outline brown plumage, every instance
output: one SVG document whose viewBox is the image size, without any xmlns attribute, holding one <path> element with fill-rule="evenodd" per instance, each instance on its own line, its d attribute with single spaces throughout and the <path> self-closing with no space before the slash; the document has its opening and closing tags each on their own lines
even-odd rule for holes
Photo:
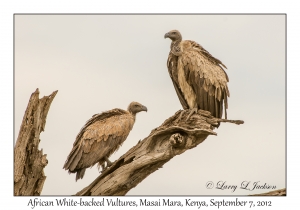
<svg viewBox="0 0 300 210">
<path fill-rule="evenodd" d="M 77 136 L 72 149 L 65 163 L 63 168 L 70 173 L 76 173 L 76 181 L 83 178 L 86 168 L 94 166 L 96 163 L 104 169 L 105 161 L 108 167 L 111 163 L 108 159 L 112 153 L 118 149 L 126 139 L 134 125 L 136 114 L 141 111 L 147 111 L 146 107 L 137 102 L 133 102 L 129 104 L 127 111 L 118 108 L 98 114 L 93 115 L 91 119 L 89 119 L 80 131 Z"/>
<path fill-rule="evenodd" d="M 212 115 L 218 118 L 222 118 L 223 108 L 223 104 L 225 107 L 225 118 L 227 119 L 226 109 L 228 108 L 227 98 L 230 94 L 228 89 L 227 82 L 229 82 L 229 78 L 223 68 L 227 67 L 219 60 L 215 58 L 199 44 L 193 41 L 187 40 L 182 41 L 182 37 L 179 31 L 173 30 L 165 34 L 165 38 L 169 38 L 172 40 L 171 47 L 167 62 L 168 70 L 177 94 L 184 109 L 193 109 L 197 110 L 200 109 L 210 111 Z"/>
</svg>

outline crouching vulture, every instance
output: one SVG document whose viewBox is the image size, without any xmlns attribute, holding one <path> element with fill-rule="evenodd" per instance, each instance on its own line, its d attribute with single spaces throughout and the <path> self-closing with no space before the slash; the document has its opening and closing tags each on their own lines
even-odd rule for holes
<svg viewBox="0 0 300 210">
<path fill-rule="evenodd" d="M 134 125 L 137 112 L 147 111 L 147 108 L 138 102 L 133 102 L 129 104 L 127 111 L 117 108 L 98 114 L 93 115 L 91 119 L 89 119 L 80 131 L 77 136 L 72 149 L 63 167 L 66 170 L 70 173 L 76 173 L 76 181 L 83 178 L 86 168 L 94 166 L 97 163 L 104 170 L 112 164 L 109 160 L 110 155 L 118 149 L 126 139 Z M 106 161 L 106 167 L 104 166 Z"/>
<path fill-rule="evenodd" d="M 223 68 L 227 68 L 221 61 L 214 57 L 198 43 L 188 40 L 182 40 L 182 36 L 178 30 L 173 30 L 167 33 L 163 36 L 172 40 L 169 54 L 167 62 L 167 65 L 169 73 L 177 94 L 184 110 L 190 111 L 187 119 L 194 113 L 200 109 L 208 111 L 216 118 L 221 118 L 223 111 L 223 104 L 225 108 L 225 119 L 227 119 L 227 114 L 226 110 L 228 107 L 227 97 L 229 97 L 229 90 L 227 84 L 229 82 L 229 78 Z"/>
</svg>

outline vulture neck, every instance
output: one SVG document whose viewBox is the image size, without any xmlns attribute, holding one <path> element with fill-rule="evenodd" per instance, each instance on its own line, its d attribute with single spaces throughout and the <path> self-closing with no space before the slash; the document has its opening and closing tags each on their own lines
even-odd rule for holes
<svg viewBox="0 0 300 210">
<path fill-rule="evenodd" d="M 171 46 L 171 50 L 173 47 L 177 47 L 180 43 L 182 40 L 182 38 L 180 38 L 174 41 L 172 41 Z"/>
<path fill-rule="evenodd" d="M 136 113 L 135 113 L 130 110 L 127 111 L 132 115 L 132 116 L 135 122 L 136 117 Z"/>
<path fill-rule="evenodd" d="M 180 38 L 174 41 L 172 41 L 171 46 L 170 48 L 173 55 L 178 56 L 182 55 L 182 53 L 180 49 L 180 45 L 179 47 L 180 44 L 182 39 Z"/>
</svg>

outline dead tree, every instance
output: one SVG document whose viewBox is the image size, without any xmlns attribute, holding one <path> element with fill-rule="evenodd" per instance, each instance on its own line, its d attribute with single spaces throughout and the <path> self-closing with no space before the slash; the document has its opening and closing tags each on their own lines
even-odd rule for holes
<svg viewBox="0 0 300 210">
<path fill-rule="evenodd" d="M 77 196 L 100 195 L 125 195 L 128 191 L 136 186 L 149 175 L 160 168 L 167 162 L 175 156 L 195 147 L 204 141 L 210 135 L 216 135 L 216 133 L 212 130 L 222 122 L 228 122 L 238 124 L 243 124 L 242 120 L 231 120 L 219 119 L 211 116 L 210 112 L 199 110 L 197 114 L 192 115 L 190 119 L 186 120 L 188 112 L 180 110 L 167 120 L 160 126 L 152 131 L 148 137 L 141 141 L 118 159 L 105 171 L 100 175 L 88 186 L 76 194 Z M 45 130 L 46 118 L 51 104 L 58 91 L 54 91 L 51 95 L 39 99 L 39 93 L 38 88 L 31 96 L 26 110 L 23 119 L 14 151 L 14 195 L 32 195 L 37 196 L 41 193 L 46 177 L 43 170 L 48 162 L 43 151 L 38 149 L 40 138 L 40 133 Z M 282 189 L 266 193 L 256 194 L 253 196 L 268 195 L 281 195 L 286 196 L 286 189 Z"/>
<path fill-rule="evenodd" d="M 188 113 L 180 110 L 173 116 L 168 119 L 160 126 L 152 131 L 149 136 L 141 141 L 118 159 L 106 170 L 88 186 L 75 195 L 80 196 L 117 195 L 125 195 L 128 191 L 136 186 L 149 175 L 163 166 L 167 162 L 175 156 L 195 147 L 206 139 L 208 135 L 217 135 L 213 130 L 221 122 L 229 122 L 242 125 L 243 121 L 228 120 L 215 118 L 207 111 L 199 110 L 197 114 L 192 115 L 190 119 L 186 120 Z"/>
<path fill-rule="evenodd" d="M 188 113 L 180 110 L 167 120 L 160 126 L 152 131 L 148 137 L 141 141 L 118 159 L 105 171 L 100 175 L 88 186 L 76 194 L 77 196 L 98 195 L 125 195 L 128 191 L 136 186 L 149 175 L 160 168 L 167 162 L 175 156 L 195 147 L 204 141 L 210 135 L 216 135 L 216 133 L 212 130 L 222 122 L 228 122 L 238 124 L 243 124 L 242 120 L 231 120 L 219 119 L 211 116 L 210 112 L 200 110 L 188 120 L 186 120 Z M 58 91 L 54 91 L 51 95 L 39 99 L 39 92 L 38 88 L 31 96 L 26 110 L 23 119 L 14 151 L 14 195 L 40 195 L 46 178 L 43 170 L 48 162 L 42 150 L 38 150 L 38 146 L 40 141 L 39 135 L 45 129 L 46 118 L 51 104 Z M 282 189 L 266 193 L 256 194 L 253 196 L 277 195 L 286 196 L 286 189 Z"/>
<path fill-rule="evenodd" d="M 14 152 L 14 195 L 32 195 L 37 196 L 41 193 L 46 177 L 44 174 L 43 168 L 47 165 L 48 161 L 46 158 L 46 154 L 43 155 L 43 150 L 39 150 L 38 148 L 40 140 L 40 133 L 44 130 L 46 122 L 46 118 L 52 101 L 57 93 L 55 90 L 51 95 L 39 99 L 39 90 L 37 89 L 31 96 L 26 110 L 23 119 L 20 129 L 17 141 L 15 145 Z"/>
</svg>

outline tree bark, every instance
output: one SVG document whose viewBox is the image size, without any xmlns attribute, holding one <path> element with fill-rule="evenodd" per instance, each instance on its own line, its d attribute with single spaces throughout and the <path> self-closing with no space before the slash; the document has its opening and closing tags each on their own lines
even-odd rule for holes
<svg viewBox="0 0 300 210">
<path fill-rule="evenodd" d="M 206 139 L 208 135 L 218 135 L 212 130 L 222 122 L 228 122 L 238 124 L 243 124 L 244 122 L 240 120 L 230 120 L 214 118 L 209 112 L 201 110 L 196 114 L 192 115 L 190 119 L 186 120 L 188 112 L 180 110 L 173 116 L 168 119 L 160 126 L 152 131 L 150 135 L 133 147 L 116 161 L 105 171 L 88 186 L 76 194 L 77 196 L 114 195 L 125 195 L 128 191 L 136 186 L 149 175 L 160 168 L 175 156 L 195 147 Z M 42 190 L 46 177 L 43 170 L 48 161 L 42 150 L 38 150 L 40 139 L 40 133 L 45 130 L 46 118 L 51 104 L 58 91 L 54 91 L 51 95 L 39 99 L 39 90 L 37 89 L 31 96 L 26 110 L 23 119 L 14 151 L 14 195 L 30 195 L 39 196 Z M 255 194 L 252 196 L 286 196 L 286 189 L 281 189 L 261 194 Z"/>
<path fill-rule="evenodd" d="M 28 196 L 32 195 L 37 196 L 41 193 L 46 177 L 43 170 L 46 165 L 47 165 L 48 161 L 46 158 L 47 154 L 43 154 L 43 150 L 39 150 L 38 148 L 40 140 L 40 133 L 44 130 L 46 122 L 46 118 L 52 101 L 57 93 L 55 90 L 51 95 L 39 99 L 39 90 L 37 89 L 31 96 L 26 110 L 23 119 L 15 146 L 14 151 L 14 195 L 21 195 Z"/>
<path fill-rule="evenodd" d="M 118 159 L 88 186 L 76 194 L 76 196 L 125 195 L 128 191 L 136 186 L 149 175 L 163 166 L 167 162 L 175 156 L 195 147 L 206 139 L 208 135 L 218 135 L 212 130 L 222 122 L 228 122 L 242 125 L 243 121 L 226 120 L 215 118 L 208 111 L 199 110 L 197 114 L 192 115 L 190 119 L 186 120 L 189 112 L 180 110 L 173 116 L 168 119 L 160 126 L 152 131 L 149 136 L 141 141 Z"/>
<path fill-rule="evenodd" d="M 276 190 L 265 193 L 257 194 L 249 195 L 252 196 L 286 196 L 286 188 L 281 189 L 277 190 Z"/>
</svg>

